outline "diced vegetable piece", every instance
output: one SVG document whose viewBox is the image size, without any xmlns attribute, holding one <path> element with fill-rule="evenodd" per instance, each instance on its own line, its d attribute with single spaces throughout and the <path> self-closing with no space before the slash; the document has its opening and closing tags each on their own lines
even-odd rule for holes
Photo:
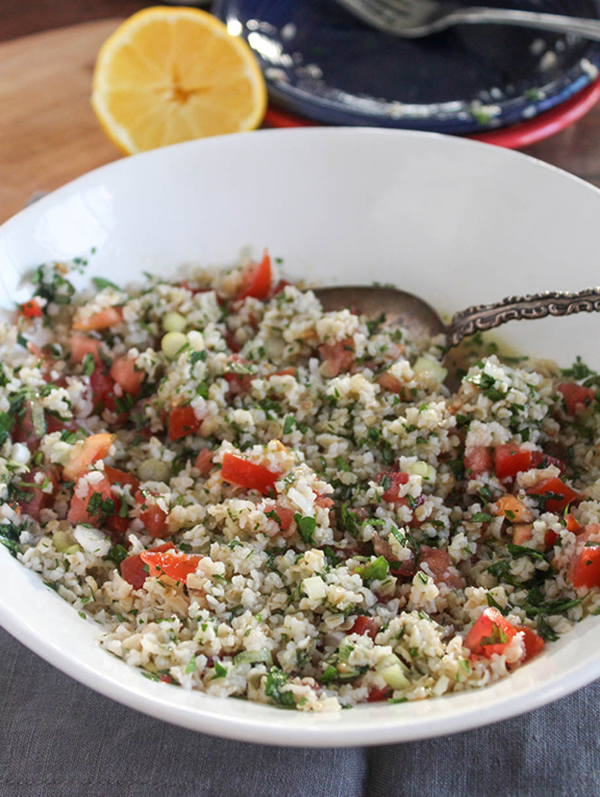
<svg viewBox="0 0 600 797">
<path fill-rule="evenodd" d="M 76 363 L 82 363 L 87 354 L 92 354 L 96 367 L 102 366 L 102 360 L 99 352 L 101 348 L 102 342 L 98 340 L 82 335 L 74 335 L 70 338 L 71 360 Z"/>
<path fill-rule="evenodd" d="M 28 318 L 42 317 L 42 309 L 38 303 L 35 299 L 31 299 L 23 304 L 21 308 L 22 315 Z"/>
<path fill-rule="evenodd" d="M 197 554 L 187 554 L 179 552 L 173 553 L 167 552 L 163 552 L 151 551 L 145 551 L 140 554 L 142 561 L 148 565 L 149 571 L 149 576 L 161 579 L 165 576 L 178 582 L 186 584 L 188 576 L 196 571 L 198 564 L 203 557 Z"/>
<path fill-rule="evenodd" d="M 90 465 L 103 458 L 107 455 L 115 439 L 115 435 L 107 433 L 99 433 L 88 437 L 84 441 L 77 443 L 71 452 L 69 460 L 63 471 L 63 478 L 67 481 L 77 481 L 80 475 L 85 472 Z"/>
<path fill-rule="evenodd" d="M 139 486 L 139 480 L 132 474 L 115 468 L 108 465 L 105 465 L 104 471 L 111 484 L 118 484 L 123 487 L 129 485 L 133 493 Z"/>
<path fill-rule="evenodd" d="M 33 519 L 39 522 L 41 518 L 41 511 L 52 506 L 58 485 L 58 479 L 55 470 L 51 468 L 46 470 L 39 468 L 34 468 L 27 473 L 21 476 L 21 491 L 24 498 L 18 502 L 22 512 L 28 515 Z M 42 476 L 38 476 L 41 472 Z"/>
<path fill-rule="evenodd" d="M 323 600 L 327 594 L 326 585 L 322 578 L 319 575 L 307 578 L 302 581 L 302 586 L 307 596 L 311 600 Z"/>
<path fill-rule="evenodd" d="M 447 369 L 443 367 L 440 363 L 429 357 L 422 354 L 416 361 L 413 366 L 413 371 L 416 375 L 427 374 L 434 378 L 439 384 L 443 383 L 447 375 Z"/>
<path fill-rule="evenodd" d="M 213 465 L 213 452 L 207 448 L 202 448 L 199 452 L 195 461 L 195 466 L 203 476 L 207 476 L 211 473 Z"/>
<path fill-rule="evenodd" d="M 64 552 L 68 547 L 72 545 L 71 539 L 69 537 L 65 532 L 58 530 L 52 535 L 52 539 L 53 547 L 59 552 Z"/>
<path fill-rule="evenodd" d="M 140 554 L 127 556 L 120 564 L 121 576 L 136 589 L 142 588 L 147 577 L 149 568 L 142 559 Z M 172 543 L 167 543 L 152 549 L 153 553 L 161 553 L 175 548 Z"/>
<path fill-rule="evenodd" d="M 594 389 L 585 387 L 572 383 L 564 383 L 558 385 L 558 391 L 562 394 L 567 408 L 567 412 L 571 415 L 575 415 L 584 412 L 592 403 L 595 396 Z"/>
<path fill-rule="evenodd" d="M 525 651 L 522 661 L 523 664 L 538 655 L 545 648 L 545 642 L 538 634 L 528 627 L 518 627 L 517 631 L 522 632 L 523 636 Z"/>
<path fill-rule="evenodd" d="M 202 419 L 198 418 L 193 407 L 188 405 L 172 407 L 169 416 L 168 434 L 171 441 L 177 440 L 189 435 L 197 432 L 202 424 Z"/>
<path fill-rule="evenodd" d="M 141 481 L 149 481 L 168 482 L 171 475 L 171 467 L 169 463 L 155 458 L 149 458 L 142 461 L 138 467 L 138 474 Z"/>
<path fill-rule="evenodd" d="M 187 320 L 184 316 L 177 312 L 173 311 L 166 313 L 162 320 L 162 325 L 165 332 L 183 332 L 187 325 Z"/>
<path fill-rule="evenodd" d="M 436 584 L 444 583 L 449 587 L 455 589 L 460 589 L 464 587 L 464 582 L 452 562 L 450 556 L 447 551 L 442 550 L 423 545 L 421 549 L 419 563 L 419 568 L 422 569 L 422 565 L 426 564 L 428 569 L 432 574 Z"/>
<path fill-rule="evenodd" d="M 566 517 L 566 525 L 567 531 L 577 534 L 581 532 L 583 528 L 582 526 L 576 519 L 572 513 L 568 513 Z"/>
<path fill-rule="evenodd" d="M 161 349 L 162 351 L 168 359 L 173 360 L 189 343 L 187 336 L 181 332 L 173 331 L 172 332 L 168 332 L 162 337 L 161 344 Z"/>
<path fill-rule="evenodd" d="M 350 370 L 354 362 L 355 348 L 354 340 L 351 336 L 341 341 L 337 341 L 333 343 L 320 345 L 318 350 L 323 362 L 323 373 L 326 377 L 331 378 L 338 376 L 341 372 Z"/>
<path fill-rule="evenodd" d="M 272 664 L 272 655 L 270 650 L 266 648 L 262 648 L 258 650 L 244 650 L 234 656 L 234 664 L 238 665 L 246 663 L 250 664 L 259 663 L 263 663 Z"/>
<path fill-rule="evenodd" d="M 498 499 L 495 504 L 490 504 L 490 511 L 496 516 L 503 516 L 511 522 L 519 524 L 525 524 L 532 523 L 535 517 L 533 511 L 526 506 L 523 501 L 515 496 L 507 494 Z"/>
<path fill-rule="evenodd" d="M 107 517 L 113 513 L 115 509 L 110 484 L 107 478 L 103 477 L 101 481 L 87 485 L 87 492 L 84 498 L 80 496 L 77 483 L 70 502 L 67 520 L 73 524 L 81 523 L 99 526 L 106 522 Z"/>
<path fill-rule="evenodd" d="M 545 548 L 548 550 L 554 547 L 559 539 L 559 535 L 553 530 L 549 530 L 545 533 L 544 538 Z"/>
<path fill-rule="evenodd" d="M 371 687 L 368 694 L 367 698 L 367 702 L 370 703 L 387 701 L 392 693 L 390 688 L 386 686 L 387 687 L 379 688 Z"/>
<path fill-rule="evenodd" d="M 436 482 L 437 472 L 434 467 L 423 461 L 417 460 L 415 463 L 407 467 L 407 472 L 411 475 L 416 475 L 421 476 L 423 480 L 432 483 Z"/>
<path fill-rule="evenodd" d="M 123 313 L 122 308 L 113 306 L 100 311 L 97 313 L 82 321 L 76 321 L 73 325 L 73 329 L 80 331 L 101 330 L 115 326 L 123 321 Z"/>
<path fill-rule="evenodd" d="M 557 513 L 562 511 L 573 502 L 581 499 L 581 496 L 574 490 L 557 477 L 555 477 L 531 487 L 527 490 L 528 494 L 533 495 L 547 496 L 544 507 L 545 511 Z"/>
<path fill-rule="evenodd" d="M 396 503 L 401 500 L 399 493 L 401 486 L 408 483 L 409 479 L 408 473 L 397 471 L 389 471 L 378 474 L 377 480 L 384 488 L 382 495 L 383 499 L 391 503 Z"/>
<path fill-rule="evenodd" d="M 589 524 L 584 531 L 578 535 L 577 541 L 568 570 L 567 577 L 575 588 L 585 588 L 600 587 L 600 542 L 595 542 L 596 537 L 600 541 L 600 524 Z"/>
<path fill-rule="evenodd" d="M 377 377 L 377 382 L 383 389 L 398 395 L 403 395 L 404 389 L 403 383 L 395 377 L 388 371 L 385 371 Z"/>
<path fill-rule="evenodd" d="M 271 292 L 272 273 L 270 257 L 266 249 L 260 263 L 250 263 L 245 266 L 242 272 L 241 290 L 236 298 L 243 299 L 247 297 L 251 297 L 262 300 L 267 298 Z"/>
<path fill-rule="evenodd" d="M 530 469 L 532 452 L 528 449 L 524 449 L 514 443 L 509 443 L 498 447 L 494 450 L 494 467 L 496 475 L 500 479 L 514 478 L 520 472 L 526 471 Z"/>
<path fill-rule="evenodd" d="M 375 670 L 384 680 L 388 686 L 395 690 L 401 690 L 410 686 L 410 682 L 406 675 L 404 666 L 399 658 L 394 654 L 390 654 L 382 659 L 376 666 Z"/>
<path fill-rule="evenodd" d="M 351 628 L 348 632 L 348 634 L 357 634 L 361 636 L 365 634 L 374 639 L 378 632 L 380 623 L 376 618 L 372 618 L 361 615 L 359 615 Z"/>
<path fill-rule="evenodd" d="M 169 530 L 167 522 L 168 516 L 167 512 L 155 502 L 156 496 L 152 495 L 144 494 L 140 491 L 135 493 L 135 498 L 138 509 L 139 518 L 144 525 L 146 532 L 151 536 L 155 538 L 160 538 L 169 536 Z"/>
<path fill-rule="evenodd" d="M 111 546 L 111 540 L 103 533 L 95 528 L 91 528 L 86 525 L 77 525 L 74 531 L 75 538 L 86 553 L 90 553 L 100 557 L 104 557 L 109 553 Z"/>
<path fill-rule="evenodd" d="M 468 476 L 471 475 L 476 476 L 492 470 L 493 465 L 491 453 L 488 448 L 482 446 L 478 446 L 468 450 L 465 454 L 464 460 L 465 470 Z"/>
<path fill-rule="evenodd" d="M 273 472 L 264 466 L 250 461 L 227 452 L 223 457 L 221 475 L 224 481 L 249 489 L 253 489 L 264 494 L 274 492 L 275 483 L 279 477 L 279 474 Z"/>
<path fill-rule="evenodd" d="M 140 393 L 146 374 L 144 370 L 136 370 L 135 360 L 131 359 L 127 356 L 116 357 L 110 368 L 110 375 L 114 380 L 122 389 L 124 393 L 134 397 Z"/>
<path fill-rule="evenodd" d="M 521 523 L 513 526 L 513 544 L 521 546 L 531 538 L 533 530 L 533 525 Z"/>
<path fill-rule="evenodd" d="M 468 633 L 463 643 L 465 647 L 469 648 L 474 655 L 480 655 L 490 659 L 494 653 L 502 655 L 517 632 L 515 628 L 497 609 L 491 607 L 486 609 L 476 621 L 472 628 Z"/>
</svg>

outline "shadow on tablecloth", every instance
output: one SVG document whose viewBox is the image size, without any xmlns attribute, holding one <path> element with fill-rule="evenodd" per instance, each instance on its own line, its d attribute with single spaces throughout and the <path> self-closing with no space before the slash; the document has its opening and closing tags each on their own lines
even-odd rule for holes
<svg viewBox="0 0 600 797">
<path fill-rule="evenodd" d="M 259 797 L 515 797 L 542 796 L 593 797 L 600 794 L 600 752 L 599 715 L 600 682 L 546 708 L 494 726 L 441 739 L 373 749 L 315 750 L 268 747 L 223 740 L 181 729 L 140 714 L 96 694 L 46 664 L 0 629 L 0 797 Z"/>
</svg>

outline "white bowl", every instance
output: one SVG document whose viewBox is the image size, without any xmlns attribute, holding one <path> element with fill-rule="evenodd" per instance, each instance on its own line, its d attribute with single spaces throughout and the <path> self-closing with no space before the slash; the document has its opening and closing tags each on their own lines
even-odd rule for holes
<svg viewBox="0 0 600 797">
<path fill-rule="evenodd" d="M 444 313 L 512 294 L 557 289 L 581 289 L 598 283 L 597 221 L 600 216 L 600 192 L 573 177 L 518 154 L 472 142 L 422 133 L 352 129 L 310 129 L 260 132 L 184 144 L 116 162 L 80 178 L 17 215 L 0 229 L 0 304 L 8 309 L 29 296 L 30 289 L 17 287 L 21 271 L 44 261 L 84 256 L 96 247 L 87 271 L 123 282 L 144 270 L 165 273 L 185 262 L 232 263 L 245 245 L 283 257 L 289 274 L 327 283 L 393 282 L 424 297 Z M 600 619 L 590 617 L 537 658 L 500 683 L 483 690 L 403 705 L 368 705 L 330 715 L 291 712 L 238 700 L 223 700 L 149 681 L 97 646 L 98 630 L 1 548 L 0 622 L 11 634 L 60 669 L 94 689 L 140 711 L 192 729 L 248 741 L 301 746 L 345 746 L 389 743 L 447 734 L 506 718 L 555 700 L 600 676 Z M 505 337 L 523 352 L 543 354 L 568 364 L 576 353 L 600 365 L 597 342 L 600 318 L 581 316 L 508 325 Z"/>
</svg>

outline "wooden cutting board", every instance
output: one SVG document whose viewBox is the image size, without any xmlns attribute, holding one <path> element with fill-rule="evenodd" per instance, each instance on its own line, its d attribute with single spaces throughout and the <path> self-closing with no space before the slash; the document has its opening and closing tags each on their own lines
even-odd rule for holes
<svg viewBox="0 0 600 797">
<path fill-rule="evenodd" d="M 88 23 L 25 37 L 0 44 L 0 223 L 22 208 L 36 191 L 49 191 L 90 170 L 121 157 L 121 153 L 107 138 L 96 120 L 89 102 L 94 61 L 100 46 L 121 21 L 114 19 Z"/>
</svg>

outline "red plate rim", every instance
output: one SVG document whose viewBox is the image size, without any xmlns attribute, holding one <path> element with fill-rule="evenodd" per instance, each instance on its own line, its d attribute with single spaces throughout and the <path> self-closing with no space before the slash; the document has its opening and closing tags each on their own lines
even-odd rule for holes
<svg viewBox="0 0 600 797">
<path fill-rule="evenodd" d="M 590 111 L 600 99 L 600 79 L 558 106 L 530 120 L 501 129 L 469 135 L 464 137 L 511 149 L 522 148 L 555 135 L 578 121 Z M 283 110 L 269 106 L 263 122 L 270 127 L 297 127 L 316 126 L 320 124 Z"/>
</svg>

